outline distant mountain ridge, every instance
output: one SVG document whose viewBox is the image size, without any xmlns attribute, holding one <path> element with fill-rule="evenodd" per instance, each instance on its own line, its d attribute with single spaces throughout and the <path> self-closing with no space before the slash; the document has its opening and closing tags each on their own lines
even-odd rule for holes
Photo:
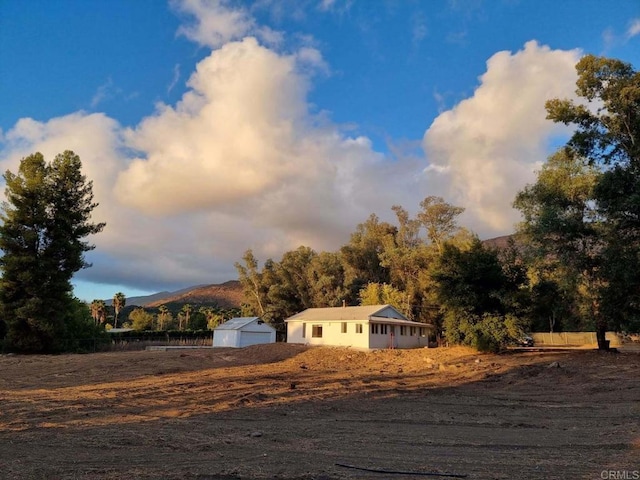
<svg viewBox="0 0 640 480">
<path fill-rule="evenodd" d="M 236 308 L 240 307 L 243 301 L 243 294 L 242 287 L 239 281 L 235 280 L 231 280 L 220 284 L 200 285 L 188 287 L 174 292 L 159 292 L 151 295 L 131 297 L 126 298 L 126 306 L 157 307 L 161 305 L 171 303 L 187 303 L 195 305 L 216 305 L 222 308 Z M 111 306 L 113 300 L 109 299 L 104 302 Z"/>
</svg>

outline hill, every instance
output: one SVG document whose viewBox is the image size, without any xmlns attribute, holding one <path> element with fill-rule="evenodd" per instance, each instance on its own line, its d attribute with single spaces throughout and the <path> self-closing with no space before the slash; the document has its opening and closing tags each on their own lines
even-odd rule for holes
<svg viewBox="0 0 640 480">
<path fill-rule="evenodd" d="M 239 308 L 243 301 L 243 294 L 242 287 L 239 281 L 235 280 L 231 280 L 221 284 L 203 285 L 189 288 L 165 295 L 158 298 L 158 294 L 147 297 L 149 299 L 138 305 L 148 307 L 158 307 L 161 305 L 171 303 L 187 303 L 195 305 L 216 305 L 222 308 Z"/>
</svg>

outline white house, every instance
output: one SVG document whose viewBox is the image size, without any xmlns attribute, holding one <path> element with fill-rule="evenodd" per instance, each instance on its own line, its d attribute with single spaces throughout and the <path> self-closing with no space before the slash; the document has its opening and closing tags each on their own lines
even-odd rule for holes
<svg viewBox="0 0 640 480">
<path fill-rule="evenodd" d="M 276 330 L 268 324 L 258 317 L 238 317 L 229 320 L 215 328 L 213 336 L 213 347 L 233 347 L 240 348 L 252 345 L 260 344 L 275 343 L 276 339 Z"/>
<path fill-rule="evenodd" d="M 433 328 L 432 325 L 410 321 L 401 313 L 390 305 L 321 308 L 310 308 L 285 320 L 287 328 L 287 343 L 299 343 L 313 345 L 345 346 L 363 349 L 401 348 L 412 348 L 424 346 L 428 346 L 428 337 Z"/>
</svg>

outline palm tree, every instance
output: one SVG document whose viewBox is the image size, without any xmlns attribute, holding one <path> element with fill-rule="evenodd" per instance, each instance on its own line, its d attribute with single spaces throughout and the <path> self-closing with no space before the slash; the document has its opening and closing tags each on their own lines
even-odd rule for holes
<svg viewBox="0 0 640 480">
<path fill-rule="evenodd" d="M 99 312 L 99 304 L 100 300 L 95 299 L 91 302 L 90 307 L 90 312 L 95 324 L 99 324 L 100 315 Z"/>
<path fill-rule="evenodd" d="M 114 328 L 117 328 L 118 316 L 121 309 L 125 307 L 126 301 L 126 296 L 121 292 L 119 292 L 114 295 L 113 302 L 113 306 L 115 311 L 114 324 Z"/>
<path fill-rule="evenodd" d="M 165 322 L 169 313 L 169 311 L 166 305 L 162 305 L 159 307 L 158 322 L 158 330 L 162 331 L 163 329 L 164 331 Z"/>
<path fill-rule="evenodd" d="M 97 311 L 98 323 L 103 325 L 106 321 L 107 309 L 106 304 L 104 300 L 97 300 Z"/>
<path fill-rule="evenodd" d="M 185 320 L 185 327 L 188 328 L 190 315 L 193 310 L 191 305 L 190 304 L 186 304 L 182 306 L 181 312 L 184 314 L 178 318 L 180 318 L 179 330 L 183 330 L 182 319 L 184 315 Z"/>
</svg>

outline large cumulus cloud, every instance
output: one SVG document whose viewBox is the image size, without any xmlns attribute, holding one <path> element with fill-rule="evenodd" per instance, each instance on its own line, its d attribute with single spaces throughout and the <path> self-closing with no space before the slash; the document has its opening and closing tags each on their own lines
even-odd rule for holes
<svg viewBox="0 0 640 480">
<path fill-rule="evenodd" d="M 428 184 L 454 203 L 467 208 L 466 218 L 475 229 L 486 236 L 508 233 L 519 216 L 510 207 L 516 193 L 527 183 L 535 180 L 534 172 L 546 158 L 551 140 L 563 132 L 564 128 L 546 120 L 545 101 L 551 98 L 568 98 L 574 96 L 576 75 L 575 66 L 580 54 L 577 50 L 570 51 L 554 50 L 530 40 L 521 51 L 514 53 L 505 51 L 494 54 L 487 62 L 487 70 L 480 78 L 480 84 L 472 96 L 437 117 L 425 133 L 423 144 L 430 165 L 425 173 Z"/>
<path fill-rule="evenodd" d="M 15 169 L 21 157 L 40 150 L 48 159 L 68 148 L 80 154 L 88 177 L 93 179 L 98 208 L 94 220 L 107 222 L 107 229 L 93 239 L 98 248 L 88 256 L 95 266 L 80 273 L 79 279 L 155 290 L 228 280 L 236 275 L 233 264 L 250 247 L 263 259 L 304 244 L 319 249 L 335 249 L 348 240 L 349 233 L 372 212 L 389 217 L 393 203 L 414 209 L 426 195 L 442 195 L 450 202 L 467 208 L 466 222 L 484 236 L 510 232 L 516 216 L 509 206 L 517 190 L 533 179 L 533 171 L 546 156 L 550 139 L 560 131 L 545 119 L 544 101 L 550 97 L 571 95 L 575 81 L 574 65 L 580 52 L 552 50 L 530 41 L 519 53 L 499 52 L 489 60 L 474 95 L 438 116 L 426 130 L 423 141 L 425 157 L 392 157 L 375 151 L 369 138 L 346 133 L 324 113 L 309 106 L 308 95 L 315 77 L 329 71 L 320 51 L 307 47 L 286 51 L 268 46 L 276 34 L 258 26 L 246 10 L 234 10 L 221 1 L 185 0 L 173 3 L 178 10 L 196 17 L 180 32 L 213 50 L 198 64 L 179 103 L 162 105 L 132 128 L 124 128 L 104 114 L 79 112 L 45 121 L 22 119 L 0 139 L 0 169 Z"/>
</svg>

